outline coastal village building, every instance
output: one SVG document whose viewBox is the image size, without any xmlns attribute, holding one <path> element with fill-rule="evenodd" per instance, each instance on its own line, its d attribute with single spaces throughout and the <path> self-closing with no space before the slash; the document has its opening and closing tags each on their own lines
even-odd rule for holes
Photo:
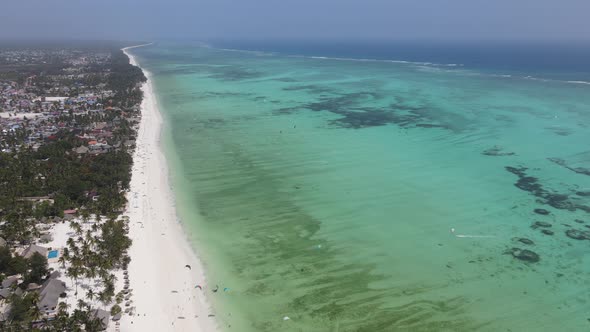
<svg viewBox="0 0 590 332">
<path fill-rule="evenodd" d="M 46 315 L 50 315 L 54 314 L 57 308 L 59 300 L 63 293 L 65 297 L 66 287 L 64 282 L 57 279 L 51 278 L 45 282 L 41 288 L 39 296 L 40 299 L 37 305 L 40 310 Z"/>
<path fill-rule="evenodd" d="M 108 154 L 119 151 L 129 153 L 135 146 L 135 136 L 140 120 L 139 96 L 132 100 L 125 95 L 131 88 L 120 88 L 108 81 L 117 65 L 125 67 L 126 56 L 113 61 L 116 51 L 109 50 L 104 52 L 71 49 L 17 50 L 0 49 L 0 67 L 19 68 L 18 78 L 3 76 L 7 71 L 0 70 L 0 151 L 7 154 L 12 161 L 22 156 L 34 156 L 32 164 L 47 165 L 53 162 L 51 153 L 45 153 L 63 142 L 68 148 L 59 151 L 65 161 L 86 167 L 80 174 L 92 174 L 94 167 L 102 161 L 110 167 L 122 162 L 128 154 Z M 32 321 L 32 327 L 43 327 L 44 319 L 49 321 L 62 314 L 64 305 L 70 317 L 76 308 L 82 308 L 90 317 L 98 319 L 103 329 L 107 329 L 111 320 L 110 309 L 117 302 L 112 294 L 110 299 L 88 297 L 88 289 L 93 289 L 97 294 L 105 290 L 102 269 L 97 277 L 71 275 L 73 251 L 76 257 L 84 254 L 68 245 L 78 241 L 89 233 L 75 234 L 75 225 L 91 233 L 90 238 L 99 238 L 102 230 L 90 227 L 106 223 L 92 211 L 92 225 L 88 220 L 88 206 L 101 203 L 107 196 L 99 181 L 76 191 L 76 182 L 85 184 L 89 182 L 86 178 L 66 177 L 59 180 L 73 187 L 69 192 L 59 192 L 60 185 L 43 185 L 55 179 L 48 168 L 34 167 L 36 172 L 26 175 L 34 182 L 43 184 L 23 194 L 11 198 L 15 204 L 40 213 L 41 217 L 32 214 L 23 219 L 35 226 L 19 234 L 25 234 L 22 239 L 0 232 L 0 247 L 8 247 L 11 257 L 31 264 L 33 256 L 39 262 L 37 254 L 47 259 L 48 275 L 43 272 L 32 282 L 28 280 L 30 271 L 13 275 L 4 275 L 0 287 L 0 332 L 13 309 L 11 302 L 16 296 L 21 299 L 38 294 L 36 305 L 42 316 Z M 124 315 L 133 315 L 134 309 L 129 300 L 130 294 L 127 288 L 125 311 L 115 315 L 117 321 Z M 129 80 L 124 77 L 118 83 L 132 84 L 137 94 L 141 77 Z M 4 206 L 0 210 L 0 227 L 10 222 L 2 214 Z M 116 185 L 122 194 L 123 181 L 119 180 Z M 117 206 L 111 210 L 118 213 L 126 207 Z M 99 303 L 109 310 L 97 309 Z M 29 150 L 43 153 L 29 155 Z M 105 272 L 114 273 L 109 266 Z M 122 68 L 131 71 L 137 68 Z M 63 232 L 54 232 L 59 227 Z M 99 246 L 95 244 L 93 249 L 98 250 Z M 74 288 L 78 294 L 74 299 Z M 99 257 L 109 256 L 102 253 Z"/>
<path fill-rule="evenodd" d="M 109 322 L 110 314 L 108 311 L 100 309 L 97 309 L 92 312 L 92 316 L 100 320 L 100 321 L 102 325 L 102 329 L 105 330 L 108 328 Z"/>
<path fill-rule="evenodd" d="M 21 254 L 24 258 L 30 258 L 36 253 L 38 253 L 44 257 L 47 257 L 48 249 L 34 244 L 32 244 L 24 250 Z"/>
</svg>

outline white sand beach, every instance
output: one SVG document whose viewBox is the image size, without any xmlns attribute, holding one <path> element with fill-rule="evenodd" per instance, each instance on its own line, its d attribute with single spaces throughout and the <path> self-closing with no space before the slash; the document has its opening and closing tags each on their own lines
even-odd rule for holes
<svg viewBox="0 0 590 332">
<path fill-rule="evenodd" d="M 162 118 L 157 108 L 157 102 L 153 91 L 149 73 L 143 70 L 149 80 L 143 85 L 144 97 L 142 105 L 142 117 L 137 139 L 137 148 L 135 152 L 132 178 L 128 197 L 129 235 L 133 242 L 129 252 L 131 260 L 129 267 L 129 277 L 135 315 L 131 317 L 126 316 L 121 320 L 120 331 L 218 331 L 218 326 L 204 291 L 194 286 L 200 285 L 206 290 L 206 282 L 202 265 L 189 243 L 177 218 L 173 195 L 170 188 L 167 164 L 160 145 Z M 137 65 L 136 59 L 127 51 L 133 46 L 122 50 L 129 56 L 132 64 Z"/>
</svg>

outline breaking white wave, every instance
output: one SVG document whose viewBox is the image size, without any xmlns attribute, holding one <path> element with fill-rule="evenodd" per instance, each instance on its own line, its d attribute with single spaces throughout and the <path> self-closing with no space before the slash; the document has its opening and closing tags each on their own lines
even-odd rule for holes
<svg viewBox="0 0 590 332">
<path fill-rule="evenodd" d="M 478 72 L 473 70 L 459 69 L 456 67 L 464 67 L 464 64 L 450 63 L 446 64 L 440 63 L 425 62 L 401 60 L 382 59 L 360 58 L 338 57 L 317 56 L 297 55 L 282 55 L 293 58 L 303 58 L 319 60 L 351 61 L 358 62 L 371 62 L 386 63 L 410 65 L 415 66 L 420 71 L 452 73 L 467 75 L 477 75 L 500 78 L 511 79 L 524 79 L 542 82 L 576 84 L 590 85 L 590 81 L 576 80 L 562 80 L 542 78 L 531 76 L 516 76 L 509 74 L 495 74 Z M 276 56 L 281 53 L 272 52 L 248 50 L 221 48 L 217 48 L 207 45 L 202 46 L 212 48 L 224 51 L 237 52 L 252 54 L 259 56 Z M 444 70 L 440 68 L 449 68 Z"/>
<path fill-rule="evenodd" d="M 586 81 L 566 81 L 566 83 L 575 84 L 583 84 L 590 85 L 590 82 Z"/>
</svg>

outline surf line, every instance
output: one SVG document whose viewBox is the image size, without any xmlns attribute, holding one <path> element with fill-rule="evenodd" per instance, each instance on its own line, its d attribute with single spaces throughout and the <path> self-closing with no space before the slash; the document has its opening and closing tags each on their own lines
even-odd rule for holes
<svg viewBox="0 0 590 332">
<path fill-rule="evenodd" d="M 460 238 L 493 238 L 496 236 L 492 235 L 474 235 L 456 234 L 455 232 L 455 228 L 451 228 L 450 231 L 455 237 Z"/>
</svg>

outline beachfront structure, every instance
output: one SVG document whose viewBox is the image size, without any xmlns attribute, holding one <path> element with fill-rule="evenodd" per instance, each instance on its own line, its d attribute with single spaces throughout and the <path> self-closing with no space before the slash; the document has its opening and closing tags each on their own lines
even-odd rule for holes
<svg viewBox="0 0 590 332">
<path fill-rule="evenodd" d="M 89 151 L 88 147 L 84 146 L 80 146 L 80 147 L 74 149 L 74 151 L 78 154 L 85 154 L 89 152 Z"/>
<path fill-rule="evenodd" d="M 4 300 L 9 299 L 12 293 L 12 290 L 9 288 L 5 288 L 0 290 L 0 300 Z"/>
<path fill-rule="evenodd" d="M 44 257 L 48 257 L 47 256 L 48 249 L 44 247 L 33 244 L 32 244 L 24 250 L 21 254 L 21 256 L 28 259 L 32 257 L 35 253 L 38 253 Z"/>
<path fill-rule="evenodd" d="M 102 326 L 102 330 L 106 330 L 108 326 L 109 322 L 110 314 L 109 312 L 101 309 L 96 309 L 91 312 L 91 317 L 95 318 L 100 320 Z"/>
<path fill-rule="evenodd" d="M 1 287 L 4 291 L 4 289 L 8 289 L 13 285 L 18 284 L 19 276 L 15 275 L 7 277 L 2 281 L 1 286 Z"/>
<path fill-rule="evenodd" d="M 39 296 L 39 301 L 37 305 L 40 310 L 46 315 L 50 315 L 54 313 L 57 307 L 59 300 L 60 296 L 65 293 L 66 289 L 66 285 L 63 281 L 56 279 L 50 278 L 42 285 Z"/>
</svg>

